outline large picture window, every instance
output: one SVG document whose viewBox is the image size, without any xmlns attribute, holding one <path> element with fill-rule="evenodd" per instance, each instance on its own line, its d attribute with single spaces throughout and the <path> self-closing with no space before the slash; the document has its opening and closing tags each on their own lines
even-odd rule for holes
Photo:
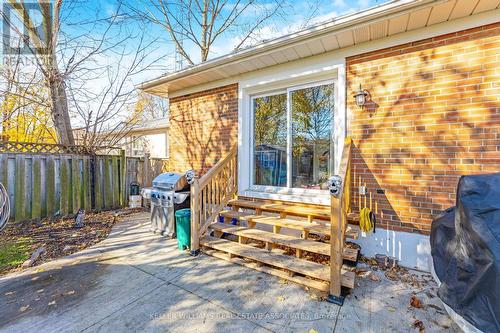
<svg viewBox="0 0 500 333">
<path fill-rule="evenodd" d="M 256 96 L 252 98 L 253 116 L 253 185 L 266 186 L 311 189 L 326 189 L 326 181 L 333 171 L 333 151 L 332 136 L 334 105 L 334 83 L 326 83 L 300 87 L 290 88 L 285 91 L 262 96 Z"/>
<path fill-rule="evenodd" d="M 286 93 L 253 98 L 254 122 L 254 184 L 258 185 L 275 186 L 286 186 L 287 180 L 287 109 L 286 104 L 287 100 Z"/>
</svg>

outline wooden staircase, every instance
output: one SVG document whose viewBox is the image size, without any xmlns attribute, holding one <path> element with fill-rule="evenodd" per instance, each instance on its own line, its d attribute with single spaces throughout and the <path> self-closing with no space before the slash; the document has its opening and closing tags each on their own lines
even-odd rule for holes
<svg viewBox="0 0 500 333">
<path fill-rule="evenodd" d="M 337 194 L 332 197 L 330 206 L 315 206 L 289 202 L 277 202 L 239 198 L 235 199 L 237 191 L 237 161 L 236 148 L 200 179 L 196 179 L 191 187 L 191 253 L 196 254 L 200 249 L 209 255 L 261 271 L 310 287 L 329 293 L 329 301 L 342 305 L 341 287 L 355 288 L 355 268 L 359 250 L 345 242 L 346 239 L 357 239 L 359 230 L 348 224 L 348 220 L 355 220 L 356 216 L 350 215 L 350 169 L 351 141 L 347 140 L 343 152 L 340 169 L 342 184 Z"/>
<path fill-rule="evenodd" d="M 324 224 L 330 207 L 320 208 L 305 207 L 300 205 L 267 203 L 262 201 L 232 200 L 227 203 L 234 209 L 219 212 L 225 223 L 213 223 L 209 227 L 214 236 L 205 236 L 200 241 L 203 251 L 210 255 L 252 268 L 260 267 L 262 271 L 310 287 L 323 291 L 328 291 L 330 278 L 330 267 L 321 263 L 310 261 L 311 257 L 304 254 L 316 254 L 324 256 L 323 261 L 329 261 L 331 246 L 329 242 L 311 239 L 312 235 L 326 236 L 330 234 L 330 226 Z M 341 276 L 341 285 L 348 288 L 354 288 L 355 274 L 352 268 L 358 257 L 358 249 L 345 246 L 342 253 L 343 259 L 346 263 L 342 269 Z M 348 238 L 354 239 L 358 237 L 358 231 L 350 227 L 346 234 Z M 266 231 L 262 229 L 266 227 L 273 231 Z M 244 208 L 247 212 L 238 211 Z M 294 232 L 300 235 L 290 235 Z"/>
</svg>

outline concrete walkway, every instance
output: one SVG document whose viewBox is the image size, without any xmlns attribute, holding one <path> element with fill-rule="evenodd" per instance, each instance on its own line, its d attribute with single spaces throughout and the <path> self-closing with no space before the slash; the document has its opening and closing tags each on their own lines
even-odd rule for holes
<svg viewBox="0 0 500 333">
<path fill-rule="evenodd" d="M 376 272 L 381 281 L 359 278 L 359 283 L 342 308 L 319 300 L 316 294 L 292 283 L 285 283 L 275 277 L 204 255 L 194 258 L 177 250 L 175 240 L 165 240 L 148 232 L 148 214 L 128 215 L 125 221 L 115 226 L 109 238 L 98 244 L 81 252 L 25 271 L 0 278 L 0 332 L 238 332 L 314 332 L 386 332 L 418 332 L 412 325 L 417 319 L 423 322 L 426 332 L 456 332 L 435 294 L 435 285 L 430 283 L 417 290 L 401 282 L 393 282 L 386 279 L 381 272 Z M 425 308 L 415 309 L 408 306 L 412 291 L 419 291 L 418 296 L 423 302 Z"/>
</svg>

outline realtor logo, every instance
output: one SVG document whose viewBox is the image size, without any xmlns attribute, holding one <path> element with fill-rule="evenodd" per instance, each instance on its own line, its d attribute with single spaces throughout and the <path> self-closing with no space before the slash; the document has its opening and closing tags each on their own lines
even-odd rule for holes
<svg viewBox="0 0 500 333">
<path fill-rule="evenodd" d="M 3 34 L 3 55 L 41 55 L 48 54 L 48 47 L 49 43 L 52 39 L 53 19 L 52 5 L 50 0 L 40 1 L 26 1 L 20 0 L 8 2 L 4 0 L 2 8 Z"/>
</svg>

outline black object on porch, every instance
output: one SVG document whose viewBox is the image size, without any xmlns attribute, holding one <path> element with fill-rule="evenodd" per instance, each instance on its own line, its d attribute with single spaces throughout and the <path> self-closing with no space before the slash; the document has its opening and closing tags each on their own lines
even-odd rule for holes
<svg viewBox="0 0 500 333">
<path fill-rule="evenodd" d="M 460 179 L 457 190 L 456 207 L 447 210 L 433 221 L 430 240 L 435 272 L 441 283 L 438 294 L 442 301 L 468 322 L 483 332 L 500 332 L 500 177 L 500 173 L 496 174 L 464 176 Z"/>
</svg>

